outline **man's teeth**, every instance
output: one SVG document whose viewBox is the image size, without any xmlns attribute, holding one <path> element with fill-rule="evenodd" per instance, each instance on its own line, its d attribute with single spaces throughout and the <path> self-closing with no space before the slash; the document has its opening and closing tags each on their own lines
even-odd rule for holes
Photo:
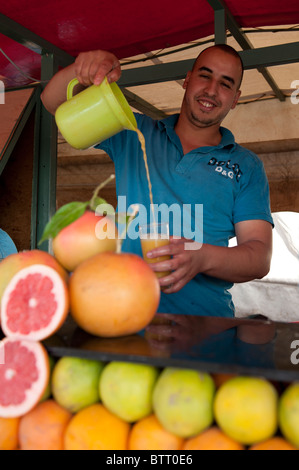
<svg viewBox="0 0 299 470">
<path fill-rule="evenodd" d="M 200 104 L 207 108 L 211 108 L 215 106 L 214 105 L 208 102 L 202 101 L 200 101 Z"/>
</svg>

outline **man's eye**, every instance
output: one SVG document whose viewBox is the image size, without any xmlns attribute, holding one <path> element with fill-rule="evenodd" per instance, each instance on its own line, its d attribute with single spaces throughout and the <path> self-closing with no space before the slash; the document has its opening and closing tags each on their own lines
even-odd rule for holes
<svg viewBox="0 0 299 470">
<path fill-rule="evenodd" d="M 225 82 L 223 82 L 222 85 L 223 86 L 226 88 L 230 88 L 229 89 L 231 88 L 229 84 Z"/>
</svg>

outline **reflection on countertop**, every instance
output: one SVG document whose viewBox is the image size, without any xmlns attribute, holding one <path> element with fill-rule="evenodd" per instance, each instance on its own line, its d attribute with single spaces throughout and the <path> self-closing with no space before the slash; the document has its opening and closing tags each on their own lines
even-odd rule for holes
<svg viewBox="0 0 299 470">
<path fill-rule="evenodd" d="M 59 332 L 44 342 L 50 354 L 60 357 L 68 355 L 95 358 L 105 361 L 115 360 L 148 363 L 162 367 L 174 367 L 191 368 L 212 373 L 232 373 L 248 375 L 259 375 L 274 380 L 291 381 L 299 379 L 299 366 L 291 361 L 292 350 L 291 346 L 294 341 L 299 339 L 299 324 L 287 323 L 278 323 L 270 321 L 265 317 L 259 316 L 251 318 L 232 318 L 163 314 L 157 314 L 147 328 L 134 335 L 116 338 L 105 338 L 93 336 L 80 329 L 70 316 Z"/>
</svg>

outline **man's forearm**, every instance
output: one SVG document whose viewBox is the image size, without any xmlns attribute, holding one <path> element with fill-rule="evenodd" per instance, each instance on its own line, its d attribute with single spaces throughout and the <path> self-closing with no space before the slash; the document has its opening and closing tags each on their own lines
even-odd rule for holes
<svg viewBox="0 0 299 470">
<path fill-rule="evenodd" d="M 257 240 L 253 240 L 234 247 L 222 247 L 211 245 L 203 245 L 200 251 L 204 250 L 202 254 L 199 254 L 199 267 L 203 256 L 205 263 L 204 274 L 234 283 L 246 282 L 255 279 L 260 279 L 267 275 L 270 269 L 271 257 L 271 249 L 261 241 Z M 199 272 L 203 272 L 200 268 Z"/>
</svg>

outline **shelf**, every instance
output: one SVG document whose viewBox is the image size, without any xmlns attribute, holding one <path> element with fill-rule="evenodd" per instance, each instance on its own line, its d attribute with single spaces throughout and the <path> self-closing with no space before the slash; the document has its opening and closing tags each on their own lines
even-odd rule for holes
<svg viewBox="0 0 299 470">
<path fill-rule="evenodd" d="M 121 361 L 151 364 L 161 368 L 170 367 L 189 368 L 215 374 L 222 373 L 257 376 L 261 376 L 274 381 L 290 382 L 299 380 L 299 345 L 299 324 L 289 323 L 276 323 L 260 317 L 253 319 L 230 319 L 217 317 L 185 316 L 179 315 L 157 314 L 153 323 L 146 329 L 137 334 L 120 338 L 101 338 L 90 335 L 79 328 L 69 317 L 59 332 L 44 342 L 49 354 L 55 357 L 72 356 L 100 360 L 104 362 Z"/>
</svg>

